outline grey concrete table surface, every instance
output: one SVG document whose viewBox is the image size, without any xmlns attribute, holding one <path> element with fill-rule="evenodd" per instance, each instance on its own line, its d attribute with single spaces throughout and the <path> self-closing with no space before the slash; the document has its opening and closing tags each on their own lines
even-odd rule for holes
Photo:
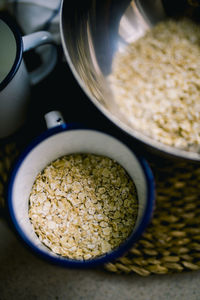
<svg viewBox="0 0 200 300">
<path fill-rule="evenodd" d="M 90 270 L 72 270 L 52 265 L 47 262 L 40 259 L 26 249 L 22 243 L 18 240 L 13 232 L 9 229 L 4 221 L 0 220 L 0 300 L 41 300 L 86 300 L 99 300 L 103 299 L 108 300 L 135 300 L 161 300 L 165 299 L 200 300 L 200 272 L 191 272 L 168 275 L 154 275 L 144 278 L 135 274 L 129 275 L 119 275 L 107 272 L 102 269 Z"/>
</svg>

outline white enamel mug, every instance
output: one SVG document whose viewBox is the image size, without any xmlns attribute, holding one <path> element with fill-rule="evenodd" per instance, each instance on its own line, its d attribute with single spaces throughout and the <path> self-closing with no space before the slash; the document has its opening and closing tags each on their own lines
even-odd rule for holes
<svg viewBox="0 0 200 300">
<path fill-rule="evenodd" d="M 55 65 L 57 60 L 57 51 L 53 41 L 53 37 L 49 32 L 43 31 L 36 32 L 22 37 L 16 25 L 7 17 L 0 15 L 0 138 L 6 137 L 12 134 L 21 127 L 26 119 L 28 106 L 30 97 L 30 86 L 36 84 L 41 81 L 44 77 L 48 75 Z M 37 47 L 46 44 L 53 44 L 48 47 L 47 54 L 44 60 L 38 68 L 32 72 L 28 74 L 23 58 L 23 53 Z"/>
<path fill-rule="evenodd" d="M 56 264 L 68 267 L 91 267 L 111 261 L 119 257 L 125 252 L 129 250 L 140 237 L 150 221 L 153 213 L 155 198 L 155 194 L 154 177 L 148 164 L 143 158 L 139 158 L 129 147 L 114 137 L 102 132 L 81 127 L 75 124 L 66 124 L 63 120 L 62 116 L 59 112 L 53 111 L 45 115 L 48 130 L 34 140 L 21 155 L 14 168 L 9 182 L 7 200 L 9 214 L 11 222 L 17 233 L 29 248 L 35 253 L 47 260 Z M 106 156 L 118 162 L 128 173 L 135 184 L 138 196 L 138 213 L 136 223 L 129 237 L 118 247 L 109 252 L 104 255 L 88 260 L 76 260 L 67 258 L 54 253 L 42 243 L 34 231 L 28 215 L 29 197 L 32 186 L 38 173 L 42 171 L 48 164 L 60 157 L 71 153 L 89 153 Z"/>
</svg>

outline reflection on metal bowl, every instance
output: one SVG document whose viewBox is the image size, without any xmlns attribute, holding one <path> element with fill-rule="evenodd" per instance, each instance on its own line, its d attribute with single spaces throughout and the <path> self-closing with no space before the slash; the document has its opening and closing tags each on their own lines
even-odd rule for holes
<svg viewBox="0 0 200 300">
<path fill-rule="evenodd" d="M 115 55 L 120 49 L 142 37 L 147 31 L 159 22 L 169 17 L 187 15 L 190 17 L 198 18 L 200 11 L 196 1 L 183 1 L 149 0 L 117 1 L 88 0 L 78 4 L 63 0 L 61 14 L 60 26 L 63 49 L 68 63 L 76 79 L 91 101 L 99 108 L 102 113 L 121 129 L 150 149 L 162 155 L 166 155 L 198 162 L 200 159 L 200 154 L 195 152 L 191 152 L 166 145 L 131 127 L 126 117 L 120 111 L 114 99 L 112 91 L 107 79 L 111 72 L 112 68 L 113 59 Z"/>
</svg>

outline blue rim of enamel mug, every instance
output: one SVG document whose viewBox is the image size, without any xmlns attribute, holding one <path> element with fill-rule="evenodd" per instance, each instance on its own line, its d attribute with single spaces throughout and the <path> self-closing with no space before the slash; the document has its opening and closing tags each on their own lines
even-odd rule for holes
<svg viewBox="0 0 200 300">
<path fill-rule="evenodd" d="M 29 248 L 32 252 L 37 254 L 40 257 L 54 264 L 59 265 L 64 267 L 75 268 L 82 268 L 93 267 L 107 263 L 115 260 L 130 250 L 134 243 L 139 239 L 149 223 L 152 217 L 155 203 L 155 184 L 153 174 L 148 164 L 144 158 L 140 157 L 133 152 L 126 144 L 118 140 L 120 142 L 132 152 L 135 157 L 138 161 L 144 173 L 146 181 L 147 189 L 147 203 L 143 217 L 142 221 L 134 233 L 131 234 L 126 241 L 125 241 L 118 247 L 114 249 L 106 254 L 92 259 L 84 260 L 75 260 L 68 258 L 60 256 L 53 256 L 49 255 L 45 252 L 34 245 L 32 243 L 27 237 L 19 225 L 16 219 L 14 210 L 12 202 L 12 196 L 15 178 L 20 167 L 24 160 L 32 150 L 46 139 L 54 135 L 65 131 L 72 130 L 85 130 L 86 128 L 81 127 L 75 124 L 63 124 L 57 127 L 49 129 L 35 139 L 26 149 L 21 155 L 18 160 L 12 172 L 8 186 L 7 196 L 8 202 L 8 209 L 9 215 L 15 230 L 18 234 L 21 239 Z M 115 139 L 115 137 L 111 136 L 107 133 L 96 130 L 90 129 L 90 130 L 102 133 L 111 137 Z"/>
<path fill-rule="evenodd" d="M 12 67 L 9 72 L 0 84 L 0 91 L 4 89 L 7 86 L 14 76 L 19 68 L 20 65 L 22 60 L 23 48 L 23 43 L 21 35 L 17 27 L 11 19 L 1 14 L 0 15 L 0 21 L 2 21 L 9 27 L 13 34 L 15 38 L 16 44 L 16 54 L 14 62 Z"/>
</svg>

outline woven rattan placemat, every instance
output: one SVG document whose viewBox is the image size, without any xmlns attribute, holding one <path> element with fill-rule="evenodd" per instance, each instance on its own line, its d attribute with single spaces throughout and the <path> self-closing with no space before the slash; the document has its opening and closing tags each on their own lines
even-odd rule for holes
<svg viewBox="0 0 200 300">
<path fill-rule="evenodd" d="M 156 184 L 156 205 L 154 214 L 151 222 L 142 237 L 132 249 L 123 257 L 114 263 L 106 265 L 106 269 L 113 272 L 122 273 L 128 273 L 135 272 L 143 276 L 147 276 L 152 273 L 159 274 L 165 274 L 175 272 L 181 272 L 185 270 L 198 270 L 200 267 L 200 191 L 199 187 L 200 177 L 200 166 L 172 161 L 163 161 L 158 166 L 154 161 L 151 165 L 155 178 Z"/>
<path fill-rule="evenodd" d="M 200 269 L 200 190 L 199 186 L 200 178 L 200 166 L 187 163 L 164 160 L 158 163 L 150 162 L 155 177 L 156 185 L 156 202 L 155 211 L 151 222 L 141 238 L 127 254 L 113 263 L 109 263 L 105 267 L 106 270 L 116 273 L 136 273 L 142 276 L 147 276 L 151 274 L 164 274 L 189 270 L 196 270 Z M 19 147 L 16 143 L 8 143 L 0 147 L 0 205 L 5 206 L 5 190 L 8 180 L 10 171 L 14 161 L 20 152 Z"/>
</svg>

